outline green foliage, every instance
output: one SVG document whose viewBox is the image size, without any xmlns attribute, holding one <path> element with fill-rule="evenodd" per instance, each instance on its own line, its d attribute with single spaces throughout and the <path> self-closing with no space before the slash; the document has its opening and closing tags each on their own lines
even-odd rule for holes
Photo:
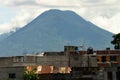
<svg viewBox="0 0 120 80">
<path fill-rule="evenodd" d="M 113 47 L 116 49 L 120 49 L 120 33 L 116 34 L 112 36 L 114 38 L 113 41 L 111 41 L 112 44 L 116 46 Z"/>
<path fill-rule="evenodd" d="M 25 70 L 23 74 L 23 76 L 24 80 L 39 80 L 39 78 L 38 74 L 34 73 L 37 72 L 35 70 L 31 70 L 29 71 Z"/>
</svg>

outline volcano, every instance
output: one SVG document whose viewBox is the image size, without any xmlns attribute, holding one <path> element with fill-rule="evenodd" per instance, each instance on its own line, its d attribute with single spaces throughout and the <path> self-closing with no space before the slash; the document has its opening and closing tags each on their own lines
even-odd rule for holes
<svg viewBox="0 0 120 80">
<path fill-rule="evenodd" d="M 75 45 L 79 46 L 84 45 L 84 47 L 93 47 L 93 49 L 104 49 L 107 47 L 111 47 L 113 46 L 109 43 L 112 39 L 112 37 L 113 33 L 107 31 L 99 27 L 88 21 L 87 21 L 78 15 L 74 12 L 70 11 L 52 10 L 47 10 L 49 11 L 46 11 L 37 17 L 32 21 L 25 26 L 9 36 L 0 42 L 0 56 L 11 56 L 22 55 L 25 53 L 35 53 L 39 52 L 56 51 L 62 51 L 64 50 L 64 46 L 69 45 Z"/>
</svg>

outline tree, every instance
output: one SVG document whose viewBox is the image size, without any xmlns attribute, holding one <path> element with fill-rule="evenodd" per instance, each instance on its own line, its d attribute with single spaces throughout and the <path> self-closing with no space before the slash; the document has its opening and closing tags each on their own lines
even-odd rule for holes
<svg viewBox="0 0 120 80">
<path fill-rule="evenodd" d="M 39 80 L 39 77 L 37 73 L 36 75 L 36 69 L 28 70 L 26 68 L 23 74 L 23 79 L 26 80 Z"/>
<path fill-rule="evenodd" d="M 116 49 L 120 49 L 120 33 L 116 34 L 112 36 L 114 38 L 113 41 L 111 41 L 112 44 L 116 46 L 113 47 Z"/>
</svg>

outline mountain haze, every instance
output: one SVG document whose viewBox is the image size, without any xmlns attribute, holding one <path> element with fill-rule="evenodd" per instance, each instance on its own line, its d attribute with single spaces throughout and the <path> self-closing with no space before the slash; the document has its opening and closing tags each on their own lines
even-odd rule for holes
<svg viewBox="0 0 120 80">
<path fill-rule="evenodd" d="M 104 49 L 107 47 L 112 47 L 110 43 L 111 39 L 112 41 L 112 36 L 113 34 L 105 30 L 104 30 L 93 24 L 92 23 L 85 20 L 81 17 L 75 13 L 71 11 L 70 11 L 51 10 L 50 10 L 43 13 L 36 18 L 25 26 L 8 37 L 0 42 L 0 56 L 6 56 L 21 55 L 24 53 L 34 53 L 38 52 L 55 51 L 63 51 L 65 45 L 76 45 L 80 46 L 84 44 L 86 48 L 90 46 L 94 48 L 95 49 Z"/>
</svg>

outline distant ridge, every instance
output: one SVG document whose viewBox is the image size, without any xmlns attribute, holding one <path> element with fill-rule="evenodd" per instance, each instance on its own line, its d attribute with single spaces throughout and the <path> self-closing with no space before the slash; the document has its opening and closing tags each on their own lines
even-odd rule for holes
<svg viewBox="0 0 120 80">
<path fill-rule="evenodd" d="M 113 46 L 109 43 L 112 39 L 112 37 L 113 33 L 111 33 L 98 27 L 90 22 L 89 22 L 85 20 L 74 12 L 70 11 L 51 10 L 48 10 L 40 15 L 32 21 L 22 28 L 5 39 L 0 42 L 0 56 L 8 56 L 19 55 L 23 55 L 23 53 L 32 53 L 50 51 L 63 51 L 65 45 L 77 45 L 79 46 L 83 44 L 87 47 L 91 46 L 92 47 L 95 49 L 104 49 L 107 47 L 111 47 Z"/>
</svg>

